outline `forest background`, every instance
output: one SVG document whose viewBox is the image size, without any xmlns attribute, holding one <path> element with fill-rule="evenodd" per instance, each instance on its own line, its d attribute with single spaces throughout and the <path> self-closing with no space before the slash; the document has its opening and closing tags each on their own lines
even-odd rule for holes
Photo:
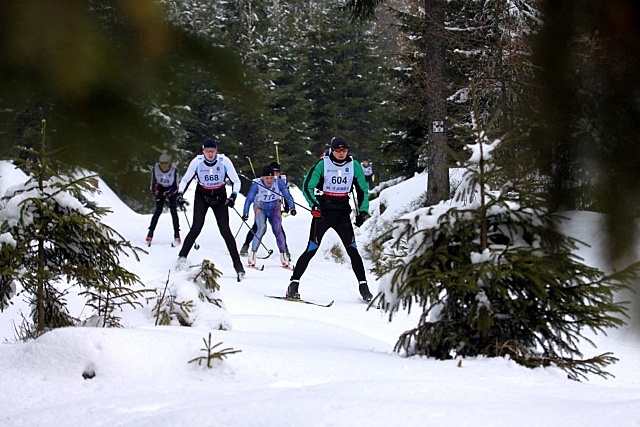
<svg viewBox="0 0 640 427">
<path fill-rule="evenodd" d="M 1 115 L 4 154 L 14 145 L 36 147 L 42 119 L 47 119 L 52 148 L 63 148 L 57 155 L 66 162 L 98 171 L 123 199 L 139 212 L 151 209 L 146 185 L 150 168 L 161 152 L 168 151 L 183 168 L 206 136 L 217 135 L 221 141 L 220 151 L 232 157 L 238 169 L 252 177 L 249 159 L 258 167 L 279 157 L 289 178 L 297 183 L 337 133 L 346 136 L 352 142 L 352 153 L 360 159 L 372 159 L 379 177 L 388 179 L 423 171 L 427 165 L 431 116 L 424 104 L 425 96 L 438 82 L 425 72 L 421 59 L 425 54 L 425 11 L 420 1 L 394 0 L 377 7 L 378 20 L 353 21 L 342 0 L 304 1 L 142 1 L 133 6 L 117 1 L 93 0 L 88 2 L 58 1 L 44 5 L 29 1 L 20 6 L 3 5 L 1 18 L 8 36 L 3 44 L 3 86 Z M 538 14 L 527 2 L 450 2 L 446 29 L 448 62 L 447 91 L 450 117 L 468 125 L 470 117 L 470 76 L 482 82 L 478 90 L 485 93 L 485 118 L 502 108 L 513 125 L 516 98 L 522 92 L 520 80 L 530 76 L 522 65 L 526 52 L 519 52 Z"/>
<path fill-rule="evenodd" d="M 292 182 L 297 184 L 336 133 L 348 138 L 357 159 L 372 159 L 380 179 L 405 178 L 427 169 L 432 183 L 437 175 L 442 187 L 426 204 L 450 197 L 445 171 L 457 164 L 475 116 L 487 124 L 486 129 L 509 143 L 501 156 L 513 174 L 534 178 L 555 209 L 591 210 L 608 213 L 612 258 L 618 257 L 635 237 L 628 224 L 637 216 L 640 187 L 637 146 L 640 107 L 637 74 L 640 64 L 636 49 L 640 44 L 640 7 L 632 1 L 594 1 L 585 6 L 572 1 L 518 0 L 346 0 L 290 1 L 114 0 L 27 0 L 0 4 L 0 157 L 20 155 L 13 146 L 38 147 L 43 119 L 47 121 L 47 145 L 56 159 L 70 166 L 96 171 L 131 208 L 143 213 L 154 207 L 148 192 L 149 170 L 161 152 L 169 152 L 183 171 L 207 135 L 220 137 L 220 152 L 227 154 L 243 174 L 252 176 L 249 159 L 256 168 L 278 158 Z"/>
</svg>

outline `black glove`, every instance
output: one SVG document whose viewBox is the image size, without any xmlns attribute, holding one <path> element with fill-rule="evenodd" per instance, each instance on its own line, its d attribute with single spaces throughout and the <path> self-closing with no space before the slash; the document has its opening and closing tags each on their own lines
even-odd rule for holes
<svg viewBox="0 0 640 427">
<path fill-rule="evenodd" d="M 246 222 L 248 220 L 249 216 L 248 214 L 243 214 L 241 218 L 242 218 L 242 220 Z"/>
<path fill-rule="evenodd" d="M 283 211 L 286 215 L 286 213 L 289 213 L 290 209 L 288 205 L 285 204 L 284 209 L 283 207 Z"/>
<path fill-rule="evenodd" d="M 187 203 L 182 194 L 183 193 L 179 193 L 176 200 L 178 206 L 182 209 L 184 209 L 184 207 Z"/>
<path fill-rule="evenodd" d="M 322 218 L 322 213 L 319 207 L 317 206 L 313 206 L 311 212 L 311 213 L 313 217 L 318 219 Z"/>
<path fill-rule="evenodd" d="M 366 212 L 361 211 L 356 217 L 355 219 L 355 223 L 356 227 L 360 227 L 368 217 L 368 213 Z"/>
<path fill-rule="evenodd" d="M 235 204 L 235 202 L 237 195 L 236 193 L 232 193 L 231 196 L 229 196 L 225 202 L 225 206 L 230 207 L 228 208 L 233 208 Z"/>
<path fill-rule="evenodd" d="M 290 213 L 293 217 L 294 216 L 298 213 L 297 212 L 295 208 L 291 210 Z"/>
</svg>

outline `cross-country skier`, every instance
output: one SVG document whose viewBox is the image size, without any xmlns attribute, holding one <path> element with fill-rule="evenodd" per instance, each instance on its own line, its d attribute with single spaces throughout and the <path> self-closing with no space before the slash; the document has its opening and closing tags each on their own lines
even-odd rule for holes
<svg viewBox="0 0 640 427">
<path fill-rule="evenodd" d="M 350 191 L 355 188 L 359 202 L 356 226 L 362 225 L 368 215 L 368 186 L 364 176 L 361 164 L 348 154 L 349 147 L 348 142 L 344 137 L 337 136 L 332 139 L 329 155 L 320 159 L 306 175 L 302 187 L 303 194 L 311 209 L 312 217 L 309 241 L 304 253 L 299 257 L 291 277 L 291 281 L 286 294 L 288 298 L 297 299 L 301 298 L 298 291 L 300 279 L 307 267 L 312 257 L 316 254 L 324 234 L 331 228 L 335 230 L 339 236 L 351 261 L 352 268 L 359 282 L 359 291 L 364 301 L 369 302 L 373 297 L 368 288 L 363 261 L 357 250 L 354 233 L 350 218 L 351 207 L 349 203 Z M 317 197 L 314 193 L 316 189 L 323 193 Z"/>
<path fill-rule="evenodd" d="M 376 176 L 374 171 L 372 162 L 369 160 L 363 160 L 361 163 L 365 177 L 366 181 L 367 181 L 369 190 L 370 190 L 374 187 L 374 183 L 376 179 Z"/>
<path fill-rule="evenodd" d="M 283 267 L 290 268 L 290 260 L 286 253 L 286 243 L 282 229 L 281 200 L 283 198 L 287 210 L 294 216 L 296 215 L 295 205 L 292 197 L 287 189 L 283 180 L 276 179 L 274 175 L 274 171 L 271 166 L 267 166 L 262 170 L 261 177 L 254 180 L 246 198 L 242 217 L 243 221 L 247 220 L 251 204 L 253 204 L 257 229 L 252 241 L 251 251 L 249 256 L 248 265 L 252 267 L 256 267 L 256 253 L 261 240 L 266 232 L 266 224 L 268 220 L 274 233 L 280 254 L 280 260 Z"/>
<path fill-rule="evenodd" d="M 257 224 L 254 220 L 254 223 L 250 230 L 247 233 L 244 243 L 241 248 L 240 253 L 241 256 L 248 256 L 249 246 L 252 242 L 253 238 L 257 231 Z M 288 180 L 286 176 L 281 174 L 281 167 L 279 163 L 273 160 L 269 165 L 273 170 L 275 178 L 283 181 L 287 190 L 289 190 L 289 184 Z M 286 240 L 286 235 L 282 227 L 282 233 L 285 239 L 286 253 L 288 260 L 291 261 L 291 258 Z M 289 214 L 289 208 L 284 202 L 283 211 L 285 214 Z"/>
<path fill-rule="evenodd" d="M 191 181 L 195 178 L 197 182 L 193 207 L 193 221 L 179 253 L 178 264 L 177 268 L 182 268 L 186 262 L 186 258 L 200 232 L 204 224 L 206 214 L 209 208 L 213 211 L 220 233 L 224 240 L 232 259 L 234 268 L 238 275 L 238 280 L 242 279 L 245 273 L 237 249 L 235 240 L 229 226 L 229 218 L 228 209 L 233 207 L 241 184 L 236 171 L 230 159 L 224 155 L 217 153 L 218 139 L 214 137 L 205 139 L 202 148 L 203 154 L 195 157 L 190 163 L 180 183 L 178 191 L 178 204 L 185 204 L 183 194 Z M 225 183 L 228 178 L 232 183 L 232 194 L 227 198 Z"/>
<path fill-rule="evenodd" d="M 163 210 L 165 202 L 168 198 L 170 211 L 172 218 L 174 234 L 174 244 L 180 244 L 180 232 L 179 221 L 177 212 L 178 184 L 180 179 L 175 165 L 171 164 L 171 160 L 170 156 L 166 154 L 162 154 L 152 170 L 150 191 L 154 196 L 156 207 L 150 223 L 148 234 L 146 238 L 146 243 L 150 246 L 158 220 Z"/>
</svg>

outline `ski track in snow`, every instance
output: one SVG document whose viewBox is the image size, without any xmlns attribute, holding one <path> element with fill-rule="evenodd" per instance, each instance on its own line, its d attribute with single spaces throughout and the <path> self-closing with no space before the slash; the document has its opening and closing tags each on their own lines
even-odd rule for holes
<svg viewBox="0 0 640 427">
<path fill-rule="evenodd" d="M 322 303 L 335 302 L 328 308 L 264 298 L 285 293 L 291 272 L 280 268 L 275 240 L 269 229 L 263 241 L 275 253 L 265 260 L 263 272 L 248 270 L 244 281 L 237 283 L 231 260 L 217 229 L 211 211 L 199 238 L 200 250 L 192 249 L 188 258 L 192 265 L 209 258 L 222 272 L 220 295 L 231 323 L 231 331 L 214 330 L 204 327 L 155 326 L 149 308 L 123 311 L 123 329 L 68 328 L 51 331 L 35 341 L 14 344 L 13 321 L 19 322 L 18 312 L 28 310 L 19 300 L 0 316 L 0 333 L 5 342 L 0 348 L 0 426 L 352 426 L 542 426 L 640 426 L 640 339 L 629 327 L 594 337 L 599 348 L 584 347 L 585 356 L 611 351 L 621 360 L 608 368 L 617 378 L 606 380 L 594 376 L 585 382 L 569 381 L 560 369 L 527 369 L 503 358 L 478 358 L 444 361 L 403 357 L 392 350 L 399 334 L 417 324 L 418 311 L 397 313 L 391 323 L 385 314 L 360 301 L 356 280 L 348 263 L 339 265 L 323 254 L 339 239 L 330 231 L 299 284 L 302 298 Z M 143 243 L 151 215 L 138 215 L 129 210 L 102 181 L 98 203 L 114 210 L 104 221 L 149 253 L 138 262 L 132 257 L 121 259 L 124 266 L 137 274 L 147 287 L 163 287 L 166 280 L 182 281 L 186 273 L 173 271 L 179 248 L 171 248 L 172 232 L 169 213 L 162 214 L 150 249 Z M 305 250 L 310 218 L 301 208 L 297 217 L 287 216 L 283 221 L 293 262 Z M 187 361 L 202 355 L 203 339 L 211 332 L 213 342 L 241 351 L 207 369 Z M 591 229 L 600 217 L 585 213 L 574 213 L 570 231 L 587 242 L 594 238 Z M 423 192 L 424 176 L 405 182 L 398 200 L 407 201 L 407 190 Z M 5 162 L 0 162 L 0 192 L 4 193 L 8 180 L 18 177 Z M 88 316 L 80 302 L 69 298 L 73 316 Z M 592 250 L 584 250 L 586 260 L 597 264 L 597 254 Z M 230 214 L 232 233 L 241 226 L 240 219 Z M 188 231 L 183 213 L 180 217 L 183 239 Z M 305 204 L 300 191 L 292 191 L 297 203 Z M 94 379 L 82 379 L 82 372 L 95 371 Z M 374 275 L 368 275 L 373 294 L 377 288 Z M 246 232 L 242 229 L 236 240 L 241 243 Z"/>
</svg>

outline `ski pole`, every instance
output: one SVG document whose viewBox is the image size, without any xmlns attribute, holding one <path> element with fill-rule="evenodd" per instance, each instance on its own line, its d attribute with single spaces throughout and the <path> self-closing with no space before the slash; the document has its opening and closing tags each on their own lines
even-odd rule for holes
<svg viewBox="0 0 640 427">
<path fill-rule="evenodd" d="M 232 207 L 232 208 L 237 214 L 241 219 L 243 224 L 245 224 L 249 229 L 254 236 L 255 238 L 256 236 L 252 229 L 242 218 L 242 216 L 235 207 Z M 273 250 L 267 248 L 265 244 L 260 240 L 260 244 L 268 253 L 267 257 L 261 258 L 264 259 L 265 259 L 269 257 L 273 252 Z"/>
<path fill-rule="evenodd" d="M 268 190 L 277 195 L 282 197 L 282 194 L 279 193 L 264 185 L 259 182 L 256 182 L 256 184 Z M 309 213 L 312 210 L 294 201 L 293 202 L 294 204 L 308 211 Z M 241 173 L 238 173 L 239 176 L 249 181 L 254 182 L 253 180 L 246 176 Z"/>
<path fill-rule="evenodd" d="M 191 228 L 186 211 L 186 209 L 183 204 L 183 206 L 180 207 L 180 210 L 182 210 L 185 216 L 185 218 L 187 222 L 188 227 Z M 200 246 L 197 242 L 194 242 L 194 248 L 197 250 L 199 250 Z"/>
<path fill-rule="evenodd" d="M 277 163 L 280 163 L 279 159 L 278 146 L 279 142 L 278 141 L 274 141 L 276 155 L 276 159 Z"/>
<path fill-rule="evenodd" d="M 234 240 L 236 240 L 242 228 L 242 224 L 240 224 L 240 226 L 238 230 L 235 234 L 234 236 Z"/>
<path fill-rule="evenodd" d="M 254 167 L 250 158 L 251 157 L 246 156 L 247 160 L 248 159 L 252 172 L 254 176 L 255 179 L 256 175 Z"/>
</svg>

